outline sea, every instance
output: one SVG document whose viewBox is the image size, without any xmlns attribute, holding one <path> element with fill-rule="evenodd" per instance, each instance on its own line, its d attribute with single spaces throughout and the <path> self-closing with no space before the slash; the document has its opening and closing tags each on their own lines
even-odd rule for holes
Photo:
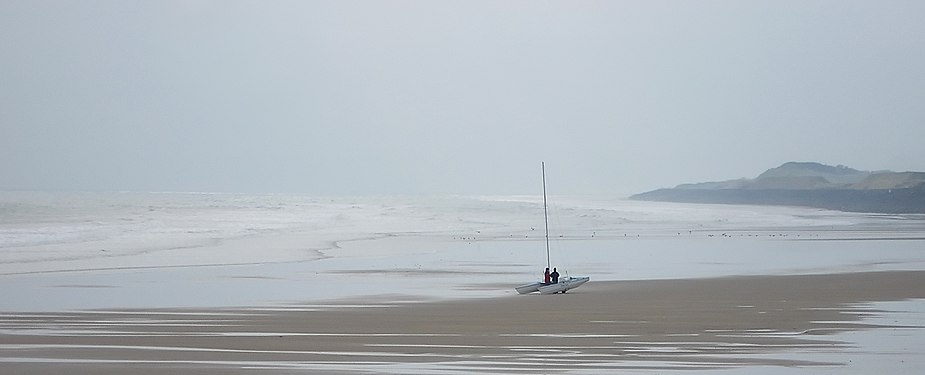
<svg viewBox="0 0 925 375">
<path fill-rule="evenodd" d="M 11 316 L 40 312 L 227 308 L 263 311 L 311 311 L 321 306 L 364 306 L 371 303 L 412 303 L 438 300 L 513 296 L 515 286 L 538 280 L 548 263 L 564 275 L 589 276 L 591 281 L 699 278 L 744 275 L 821 274 L 864 271 L 925 270 L 925 215 L 894 215 L 851 213 L 796 207 L 685 204 L 634 201 L 612 196 L 551 196 L 545 210 L 542 196 L 396 196 L 328 197 L 288 194 L 259 195 L 247 194 L 99 192 L 16 192 L 0 192 L 0 315 Z M 823 360 L 841 365 L 817 367 L 748 366 L 723 370 L 726 374 L 827 373 L 918 373 L 925 365 L 925 299 L 871 303 L 850 307 L 870 311 L 863 324 L 891 328 L 850 330 L 826 336 L 839 344 L 840 350 L 786 353 L 786 358 Z M 20 334 L 17 327 L 4 327 L 5 334 Z"/>
<path fill-rule="evenodd" d="M 83 309 L 132 308 L 268 307 L 328 301 L 386 298 L 417 301 L 513 295 L 515 286 L 539 279 L 548 263 L 564 275 L 590 276 L 592 281 L 661 279 L 770 274 L 796 274 L 925 269 L 925 215 L 891 215 L 852 213 L 795 207 L 686 204 L 635 201 L 613 196 L 549 196 L 546 218 L 542 196 L 389 196 L 329 197 L 289 194 L 148 193 L 126 192 L 15 192 L 0 193 L 0 311 L 53 311 Z"/>
</svg>

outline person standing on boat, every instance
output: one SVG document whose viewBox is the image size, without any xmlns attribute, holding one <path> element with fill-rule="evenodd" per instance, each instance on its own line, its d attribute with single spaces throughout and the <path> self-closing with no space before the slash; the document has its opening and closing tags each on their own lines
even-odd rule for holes
<svg viewBox="0 0 925 375">
<path fill-rule="evenodd" d="M 550 283 L 550 279 L 551 275 L 548 267 L 545 269 L 543 285 L 549 285 Z"/>
<path fill-rule="evenodd" d="M 550 276 L 552 280 L 552 284 L 557 284 L 558 282 L 559 276 L 560 276 L 556 269 L 557 268 L 553 268 L 553 272 L 550 274 L 548 275 Z"/>
</svg>

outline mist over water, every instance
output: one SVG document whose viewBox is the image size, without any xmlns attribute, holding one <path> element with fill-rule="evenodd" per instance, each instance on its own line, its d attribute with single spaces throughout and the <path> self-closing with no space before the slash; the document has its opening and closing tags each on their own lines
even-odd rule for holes
<svg viewBox="0 0 925 375">
<path fill-rule="evenodd" d="M 297 195 L 264 195 L 172 193 L 64 193 L 0 192 L 0 272 L 3 294 L 22 297 L 5 299 L 0 310 L 146 306 L 233 306 L 279 304 L 404 293 L 413 299 L 485 297 L 510 294 L 514 285 L 538 278 L 545 263 L 542 196 L 316 197 Z M 919 250 L 925 238 L 925 219 L 920 215 L 869 215 L 800 208 L 676 204 L 630 201 L 604 196 L 556 196 L 550 198 L 550 257 L 554 267 L 572 275 L 589 275 L 594 281 L 762 274 L 819 273 L 872 270 L 925 269 L 925 255 Z M 46 297 L 41 299 L 25 298 L 34 292 Z"/>
</svg>

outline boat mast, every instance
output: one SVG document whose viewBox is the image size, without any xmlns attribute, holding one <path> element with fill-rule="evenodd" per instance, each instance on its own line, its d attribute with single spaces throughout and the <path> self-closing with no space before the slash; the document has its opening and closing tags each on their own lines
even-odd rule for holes
<svg viewBox="0 0 925 375">
<path fill-rule="evenodd" d="M 543 187 L 544 209 L 545 236 L 546 247 L 547 261 L 547 268 L 551 267 L 550 266 L 549 243 L 548 218 L 547 200 L 546 193 L 545 165 L 545 162 L 541 162 L 542 169 Z"/>
</svg>

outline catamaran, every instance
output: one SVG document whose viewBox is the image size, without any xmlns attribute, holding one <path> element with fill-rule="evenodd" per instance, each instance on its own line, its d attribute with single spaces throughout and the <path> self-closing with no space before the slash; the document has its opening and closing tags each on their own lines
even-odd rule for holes
<svg viewBox="0 0 925 375">
<path fill-rule="evenodd" d="M 547 284 L 539 281 L 519 286 L 514 289 L 520 294 L 526 294 L 534 292 L 538 292 L 541 294 L 549 294 L 564 293 L 569 290 L 579 287 L 591 279 L 586 276 L 573 277 L 569 276 L 562 279 L 559 279 L 557 283 L 551 283 Z M 550 267 L 549 241 L 547 197 L 546 190 L 545 163 L 542 163 L 543 190 L 544 206 L 545 238 L 547 261 L 547 271 Z"/>
</svg>

